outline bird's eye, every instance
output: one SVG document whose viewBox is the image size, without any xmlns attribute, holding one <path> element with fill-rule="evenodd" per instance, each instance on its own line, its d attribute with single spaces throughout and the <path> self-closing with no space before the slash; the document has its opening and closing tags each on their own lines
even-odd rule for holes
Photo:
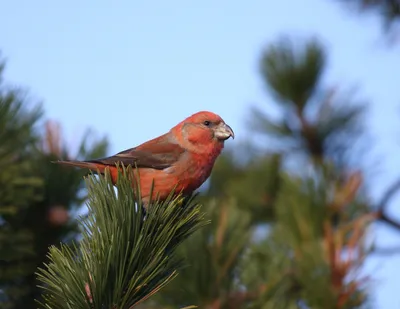
<svg viewBox="0 0 400 309">
<path fill-rule="evenodd" d="M 205 126 L 209 126 L 211 124 L 210 121 L 205 121 L 203 123 Z"/>
</svg>

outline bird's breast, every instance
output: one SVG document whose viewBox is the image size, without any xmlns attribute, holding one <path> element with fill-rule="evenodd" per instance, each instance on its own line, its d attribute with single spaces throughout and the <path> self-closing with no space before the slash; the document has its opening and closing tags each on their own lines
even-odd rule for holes
<svg viewBox="0 0 400 309">
<path fill-rule="evenodd" d="M 195 190 L 201 186 L 207 179 L 210 175 L 217 157 L 211 153 L 206 155 L 202 154 L 201 155 L 192 153 L 187 155 L 187 157 L 182 159 L 172 166 L 166 169 L 165 172 L 170 175 L 174 175 L 178 181 L 178 189 L 184 192 L 190 192 Z"/>
</svg>

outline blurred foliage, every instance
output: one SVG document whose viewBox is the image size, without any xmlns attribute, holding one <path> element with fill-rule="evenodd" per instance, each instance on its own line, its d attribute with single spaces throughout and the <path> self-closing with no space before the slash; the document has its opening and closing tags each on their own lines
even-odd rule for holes
<svg viewBox="0 0 400 309">
<path fill-rule="evenodd" d="M 339 93 L 337 87 L 324 87 L 321 80 L 327 63 L 326 53 L 320 42 L 314 39 L 305 44 L 284 37 L 271 45 L 264 51 L 261 61 L 261 74 L 266 87 L 272 94 L 275 99 L 276 107 L 281 111 L 281 115 L 275 119 L 259 108 L 252 108 L 250 124 L 255 131 L 275 139 L 281 144 L 285 154 L 291 154 L 301 152 L 316 163 L 333 161 L 338 166 L 345 164 L 349 153 L 355 151 L 353 147 L 359 139 L 363 132 L 363 119 L 366 104 L 352 99 L 354 91 Z"/>
<path fill-rule="evenodd" d="M 0 244 L 0 289 L 3 294 L 0 298 L 0 308 L 37 308 L 33 298 L 39 298 L 40 294 L 36 286 L 35 270 L 45 262 L 49 245 L 57 245 L 62 241 L 67 241 L 77 236 L 73 213 L 83 202 L 83 172 L 63 168 L 50 162 L 60 158 L 67 159 L 71 157 L 58 125 L 51 122 L 43 122 L 42 111 L 39 104 L 33 104 L 24 91 L 6 86 L 3 81 L 0 85 Z M 108 142 L 104 139 L 89 142 L 88 135 L 80 143 L 79 151 L 74 157 L 83 158 L 89 156 L 104 156 Z M 3 72 L 4 63 L 0 68 L 0 78 Z"/>
<path fill-rule="evenodd" d="M 12 89 L 6 89 L 2 82 L 0 86 L 0 209 L 0 287 L 6 295 L 0 303 L 1 308 L 16 308 L 16 304 L 30 294 L 30 287 L 24 283 L 20 283 L 20 278 L 25 278 L 33 274 L 36 268 L 36 256 L 34 242 L 34 236 L 29 229 L 23 225 L 21 213 L 25 213 L 33 203 L 36 203 L 42 199 L 42 189 L 43 181 L 32 172 L 32 163 L 30 154 L 39 138 L 33 128 L 43 112 L 38 107 L 28 110 L 25 105 L 24 96 L 20 91 Z M 0 77 L 4 68 L 4 63 L 0 67 Z"/>
<path fill-rule="evenodd" d="M 185 244 L 180 248 L 180 253 L 187 263 L 187 267 L 180 271 L 176 279 L 163 290 L 159 299 L 161 303 L 168 304 L 170 309 L 194 304 L 202 308 L 213 308 L 218 304 L 223 308 L 229 306 L 234 301 L 238 301 L 234 298 L 240 289 L 235 280 L 237 273 L 237 265 L 251 237 L 250 215 L 240 210 L 232 200 L 228 199 L 219 201 L 211 200 L 206 203 L 211 224 L 202 229 L 197 233 Z M 238 307 L 242 306 L 237 302 Z"/>
<path fill-rule="evenodd" d="M 327 196 L 326 188 L 310 179 L 306 188 L 300 188 L 297 183 L 289 179 L 282 189 L 276 205 L 277 211 L 275 226 L 261 242 L 254 245 L 242 262 L 242 270 L 243 282 L 250 288 L 256 288 L 262 285 L 265 277 L 263 297 L 257 301 L 257 308 L 278 308 L 295 307 L 300 300 L 312 308 L 357 308 L 362 305 L 365 297 L 360 289 L 363 282 L 357 273 L 353 274 L 362 263 L 366 255 L 363 240 L 366 225 L 374 218 L 367 215 L 357 217 L 353 220 L 348 220 L 347 215 L 355 205 L 343 199 L 340 207 Z M 354 201 L 354 190 L 348 200 Z M 347 183 L 340 190 L 347 190 Z M 335 196 L 344 193 L 340 191 Z"/>
<path fill-rule="evenodd" d="M 281 163 L 282 157 L 278 154 L 271 154 L 259 157 L 254 157 L 243 165 L 237 163 L 232 153 L 227 152 L 219 158 L 217 163 L 210 178 L 209 187 L 206 193 L 205 200 L 215 197 L 218 198 L 234 198 L 235 203 L 242 209 L 247 211 L 254 223 L 260 223 L 272 220 L 274 215 L 273 206 L 276 195 L 278 193 L 281 180 Z M 255 181 L 257 179 L 262 181 Z"/>
<path fill-rule="evenodd" d="M 339 0 L 340 4 L 353 11 L 364 13 L 372 13 L 378 15 L 381 19 L 383 27 L 386 33 L 396 32 L 399 30 L 400 8 L 400 2 L 397 0 Z"/>
<path fill-rule="evenodd" d="M 327 54 L 321 42 L 314 39 L 307 42 L 296 42 L 286 37 L 269 45 L 264 51 L 260 62 L 261 74 L 267 90 L 271 93 L 275 106 L 280 112 L 280 117 L 275 118 L 265 112 L 271 108 L 253 109 L 248 120 L 253 130 L 258 132 L 259 136 L 276 141 L 275 148 L 269 142 L 258 155 L 241 151 L 239 156 L 235 149 L 226 152 L 218 159 L 207 188 L 200 197 L 209 213 L 212 224 L 194 235 L 179 252 L 188 262 L 188 266 L 157 297 L 158 304 L 166 308 L 177 308 L 195 303 L 199 308 L 216 309 L 236 309 L 243 308 L 260 309 L 321 308 L 362 308 L 368 304 L 366 279 L 359 275 L 359 270 L 369 252 L 365 239 L 369 224 L 375 217 L 370 213 L 367 196 L 362 191 L 363 175 L 349 159 L 357 154 L 357 148 L 352 146 L 364 136 L 363 119 L 365 105 L 333 87 L 325 87 L 322 81 L 327 61 Z"/>
</svg>

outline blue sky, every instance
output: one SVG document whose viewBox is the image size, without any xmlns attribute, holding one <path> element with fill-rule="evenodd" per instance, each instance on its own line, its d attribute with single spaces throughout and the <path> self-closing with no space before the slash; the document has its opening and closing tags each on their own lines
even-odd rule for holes
<svg viewBox="0 0 400 309">
<path fill-rule="evenodd" d="M 246 126 L 249 105 L 256 105 L 267 110 L 274 108 L 264 90 L 257 67 L 262 48 L 281 34 L 316 35 L 322 38 L 329 50 L 329 69 L 325 78 L 334 85 L 359 85 L 361 94 L 371 101 L 368 123 L 369 130 L 374 138 L 371 142 L 378 159 L 378 173 L 372 182 L 371 195 L 376 198 L 383 192 L 384 188 L 400 174 L 399 146 L 400 118 L 400 57 L 397 49 L 389 50 L 384 47 L 380 38 L 380 25 L 377 18 L 351 15 L 334 0 L 232 1 L 114 1 L 41 1 L 14 0 L 3 3 L 0 21 L 0 48 L 7 60 L 6 80 L 30 88 L 33 95 L 42 100 L 48 117 L 61 121 L 68 140 L 73 146 L 77 137 L 89 126 L 101 134 L 107 134 L 111 142 L 111 153 L 128 148 L 163 133 L 187 116 L 199 110 L 211 110 L 220 114 L 234 129 L 238 140 L 246 140 L 250 133 Z M 374 258 L 368 262 L 367 269 L 374 279 L 374 298 L 378 309 L 400 308 L 399 280 L 400 274 L 400 255 L 382 259 Z M 378 244 L 384 246 L 400 244 L 400 234 L 380 225 L 376 225 Z M 398 197 L 391 205 L 391 212 L 400 218 L 399 203 Z"/>
</svg>

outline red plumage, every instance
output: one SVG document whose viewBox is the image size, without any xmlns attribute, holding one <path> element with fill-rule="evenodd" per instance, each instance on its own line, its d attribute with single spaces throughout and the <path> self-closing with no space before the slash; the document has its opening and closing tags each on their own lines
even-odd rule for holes
<svg viewBox="0 0 400 309">
<path fill-rule="evenodd" d="M 141 198 L 146 203 L 150 198 L 151 187 L 154 180 L 153 199 L 158 193 L 159 199 L 165 199 L 175 187 L 175 195 L 180 193 L 187 195 L 199 188 L 210 175 L 216 159 L 220 154 L 224 146 L 224 141 L 230 137 L 234 138 L 234 134 L 231 128 L 223 121 L 221 117 L 211 112 L 203 111 L 192 115 L 173 127 L 169 132 L 135 147 L 126 150 L 109 157 L 85 161 L 57 161 L 61 164 L 83 168 L 102 173 L 109 168 L 114 185 L 116 183 L 118 174 L 116 163 L 122 163 L 126 166 L 130 165 L 133 167 L 137 166 L 140 180 Z"/>
</svg>

